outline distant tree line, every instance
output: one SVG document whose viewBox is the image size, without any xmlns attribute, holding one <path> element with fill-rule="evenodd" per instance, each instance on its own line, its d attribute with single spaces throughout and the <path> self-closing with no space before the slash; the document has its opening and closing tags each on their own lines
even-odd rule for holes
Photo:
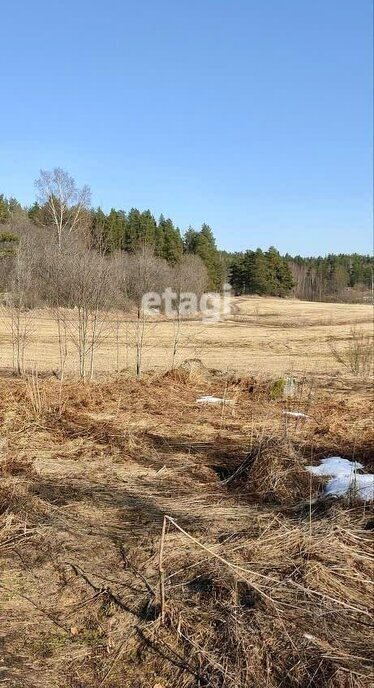
<svg viewBox="0 0 374 688">
<path fill-rule="evenodd" d="M 205 222 L 198 231 L 190 227 L 183 233 L 173 220 L 163 215 L 156 219 L 150 210 L 133 208 L 128 211 L 112 208 L 107 214 L 101 207 L 94 209 L 90 206 L 90 193 L 88 187 L 78 189 L 74 181 L 66 172 L 58 168 L 50 172 L 42 172 L 36 183 L 38 198 L 31 207 L 23 207 L 15 198 L 0 196 L 0 288 L 6 289 L 12 258 L 16 255 L 21 237 L 32 235 L 38 230 L 61 250 L 79 239 L 87 251 L 95 252 L 107 260 L 122 255 L 131 258 L 145 253 L 154 260 L 165 267 L 162 272 L 170 278 L 170 269 L 176 275 L 189 256 L 195 256 L 194 268 L 189 270 L 192 290 L 194 276 L 200 288 L 218 292 L 228 280 L 237 295 L 246 294 L 272 295 L 284 297 L 289 295 L 308 300 L 361 300 L 371 292 L 373 281 L 373 257 L 356 254 L 332 254 L 325 257 L 308 257 L 281 255 L 274 246 L 265 251 L 259 249 L 233 253 L 218 250 L 212 230 Z M 184 279 L 186 283 L 186 271 L 183 267 Z"/>
<path fill-rule="evenodd" d="M 230 276 L 230 282 L 236 294 L 257 294 L 281 296 L 291 295 L 302 300 L 321 301 L 360 301 L 372 298 L 373 286 L 374 260 L 372 256 L 356 254 L 330 254 L 324 257 L 306 257 L 286 255 L 282 256 L 273 246 L 264 252 L 260 249 L 232 254 L 222 251 L 222 256 Z"/>
<path fill-rule="evenodd" d="M 228 266 L 230 277 L 230 282 L 236 294 L 254 294 L 280 296 L 283 297 L 291 293 L 294 283 L 289 261 L 280 255 L 276 248 L 270 247 L 265 253 L 260 249 L 253 251 L 249 250 L 243 253 L 238 253 L 233 255 L 227 254 L 226 259 Z"/>
<path fill-rule="evenodd" d="M 303 257 L 299 256 L 293 257 L 286 255 L 286 259 L 290 266 L 294 282 L 294 297 L 307 300 L 328 301 L 358 301 L 371 299 L 373 295 L 374 261 L 373 256 L 354 254 L 330 254 L 325 257 Z"/>
</svg>

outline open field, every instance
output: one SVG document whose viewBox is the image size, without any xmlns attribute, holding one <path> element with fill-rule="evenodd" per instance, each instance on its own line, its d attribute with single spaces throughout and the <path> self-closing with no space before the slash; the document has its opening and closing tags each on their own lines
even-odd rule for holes
<svg viewBox="0 0 374 688">
<path fill-rule="evenodd" d="M 240 298 L 234 300 L 228 320 L 210 325 L 197 321 L 182 322 L 176 363 L 198 357 L 203 364 L 170 369 L 175 324 L 163 320 L 146 324 L 143 378 L 133 376 L 135 321 L 111 323 L 96 357 L 97 380 L 85 384 L 68 375 L 63 381 L 48 373 L 59 366 L 57 328 L 46 311 L 31 312 L 32 331 L 25 362 L 46 375 L 0 376 L 0 684 L 14 688 L 360 688 L 373 686 L 372 643 L 373 507 L 352 496 L 336 499 L 322 494 L 326 479 L 309 474 L 305 466 L 336 455 L 362 463 L 366 472 L 374 469 L 374 428 L 370 379 L 348 375 L 332 356 L 328 343 L 330 336 L 344 347 L 354 325 L 371 334 L 372 312 L 369 306 L 308 303 L 276 299 Z M 9 373 L 12 363 L 11 340 L 2 320 L 0 365 Z M 298 384 L 294 396 L 284 396 L 278 375 L 293 371 Z M 217 395 L 225 404 L 201 405 L 196 401 L 202 395 Z M 70 346 L 67 371 L 76 373 L 76 353 Z"/>
<path fill-rule="evenodd" d="M 232 299 L 232 313 L 222 322 L 207 324 L 197 320 L 186 321 L 181 324 L 175 364 L 179 363 L 188 358 L 200 358 L 207 367 L 220 369 L 269 374 L 283 374 L 289 372 L 315 374 L 335 373 L 340 371 L 340 367 L 332 356 L 328 342 L 331 338 L 343 347 L 349 337 L 352 326 L 356 324 L 365 332 L 372 333 L 373 321 L 373 311 L 371 305 L 321 303 L 258 297 L 240 297 Z M 112 373 L 117 369 L 135 369 L 135 329 L 134 320 L 113 316 L 111 326 L 106 328 L 106 332 L 95 359 L 95 372 Z M 50 371 L 59 367 L 57 327 L 49 311 L 36 311 L 30 314 L 31 334 L 25 357 L 26 366 Z M 143 364 L 144 369 L 168 369 L 172 363 L 173 342 L 175 337 L 175 324 L 164 319 L 154 319 L 145 325 Z M 12 365 L 12 347 L 4 311 L 0 323 L 0 367 L 5 368 Z M 70 342 L 66 366 L 68 371 L 77 372 L 78 367 L 76 351 Z"/>
<path fill-rule="evenodd" d="M 369 504 L 338 500 L 316 500 L 323 482 L 307 473 L 304 467 L 324 456 L 339 455 L 360 460 L 367 469 L 374 469 L 373 426 L 369 394 L 364 386 L 348 394 L 318 389 L 305 382 L 293 400 L 273 399 L 269 384 L 249 378 L 220 377 L 206 371 L 191 375 L 182 370 L 135 379 L 123 374 L 106 381 L 86 384 L 49 379 L 0 379 L 0 431 L 0 682 L 11 688 L 303 688 L 370 688 L 373 679 L 371 659 L 372 545 L 373 512 Z M 202 394 L 224 395 L 231 404 L 200 407 L 195 400 Z M 308 419 L 286 419 L 285 408 L 307 412 Z"/>
</svg>

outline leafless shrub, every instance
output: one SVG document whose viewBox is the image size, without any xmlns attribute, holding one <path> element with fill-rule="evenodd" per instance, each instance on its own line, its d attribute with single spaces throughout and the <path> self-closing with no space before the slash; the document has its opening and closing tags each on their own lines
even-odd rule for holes
<svg viewBox="0 0 374 688">
<path fill-rule="evenodd" d="M 372 375 L 374 362 L 373 351 L 373 337 L 354 326 L 350 331 L 350 336 L 348 342 L 348 346 L 344 349 L 340 349 L 332 338 L 329 342 L 330 350 L 335 360 L 345 367 L 345 369 L 356 376 L 365 377 Z"/>
<path fill-rule="evenodd" d="M 109 312 L 115 306 L 115 285 L 111 273 L 111 261 L 93 250 L 87 249 L 79 240 L 72 238 L 60 247 L 49 244 L 44 251 L 39 272 L 40 291 L 43 299 L 51 309 L 52 314 L 57 324 L 59 347 L 60 365 L 59 378 L 63 378 L 68 349 L 68 341 L 72 342 L 78 353 L 80 377 L 85 380 L 93 378 L 95 352 L 108 333 L 110 326 Z"/>
<path fill-rule="evenodd" d="M 183 330 L 183 293 L 190 293 L 194 294 L 198 303 L 201 296 L 207 288 L 208 284 L 208 275 L 205 266 L 200 258 L 194 255 L 184 255 L 180 263 L 174 266 L 173 273 L 173 286 L 175 291 L 176 297 L 175 317 L 173 321 L 173 328 L 172 351 L 171 369 L 174 370 L 176 366 L 178 351 L 182 340 Z M 190 315 L 195 316 L 196 314 L 191 312 Z"/>
<path fill-rule="evenodd" d="M 145 339 L 146 314 L 144 310 L 142 301 L 145 294 L 152 291 L 153 292 L 162 293 L 166 287 L 172 284 L 172 270 L 164 259 L 156 257 L 150 248 L 145 245 L 137 254 L 130 255 L 126 253 L 123 257 L 123 270 L 125 275 L 123 285 L 126 297 L 134 303 L 136 308 L 136 320 L 134 324 L 134 330 L 133 337 L 136 353 L 136 373 L 139 378 L 142 372 L 143 354 Z"/>
<path fill-rule="evenodd" d="M 33 330 L 32 313 L 32 308 L 35 298 L 32 247 L 27 238 L 23 238 L 20 242 L 13 264 L 13 269 L 9 278 L 8 291 L 5 296 L 4 303 L 0 312 L 11 337 L 13 354 L 13 370 L 18 375 L 23 375 L 25 368 L 25 353 L 27 345 Z"/>
<path fill-rule="evenodd" d="M 108 334 L 110 322 L 109 313 L 113 305 L 113 286 L 111 278 L 109 261 L 92 251 L 76 248 L 74 254 L 68 253 L 65 257 L 65 268 L 64 272 L 69 293 L 69 305 L 76 310 L 65 310 L 60 314 L 63 325 L 77 348 L 79 359 L 79 374 L 82 379 L 92 379 L 94 374 L 94 358 L 96 350 Z"/>
<path fill-rule="evenodd" d="M 198 300 L 203 293 L 208 289 L 208 276 L 206 267 L 200 257 L 192 254 L 185 254 L 179 264 L 175 264 L 173 272 L 173 285 L 177 292 L 191 292 L 197 295 Z"/>
<path fill-rule="evenodd" d="M 40 257 L 36 271 L 38 283 L 38 293 L 43 303 L 49 306 L 51 314 L 57 325 L 59 356 L 59 376 L 61 381 L 63 381 L 68 352 L 68 343 L 67 320 L 63 311 L 71 304 L 73 298 L 71 281 L 70 277 L 71 273 L 68 268 L 71 256 L 73 252 L 72 247 L 65 246 L 64 249 L 60 249 L 55 245 L 47 241 L 38 254 Z"/>
</svg>

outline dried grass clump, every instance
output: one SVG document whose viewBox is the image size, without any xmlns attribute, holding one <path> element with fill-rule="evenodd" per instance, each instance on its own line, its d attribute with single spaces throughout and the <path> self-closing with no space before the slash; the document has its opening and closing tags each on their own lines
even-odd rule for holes
<svg viewBox="0 0 374 688">
<path fill-rule="evenodd" d="M 187 385 L 191 384 L 193 385 L 201 383 L 201 384 L 205 384 L 214 377 L 215 371 L 206 367 L 200 358 L 191 358 L 185 360 L 178 366 L 159 375 L 160 379 L 174 382 L 178 384 Z"/>
<path fill-rule="evenodd" d="M 50 505 L 44 500 L 33 494 L 34 483 L 26 478 L 7 476 L 0 479 L 0 515 L 17 516 L 17 523 L 21 522 L 21 528 L 25 529 L 26 523 L 36 523 L 41 518 L 48 515 L 51 510 Z M 0 533 L 2 526 L 0 522 Z"/>
<path fill-rule="evenodd" d="M 242 532 L 222 543 L 208 546 L 185 533 L 191 546 L 171 535 L 169 545 L 166 537 L 164 549 L 166 579 L 165 630 L 160 626 L 157 638 L 162 640 L 168 633 L 168 644 L 174 635 L 173 650 L 183 656 L 188 672 L 195 673 L 201 683 L 187 682 L 183 685 L 201 685 L 231 688 L 260 687 L 266 675 L 266 685 L 277 688 L 285 682 L 291 688 L 330 686 L 369 686 L 371 678 L 370 642 L 364 628 L 369 621 L 372 601 L 370 584 L 372 555 L 368 536 L 350 523 L 351 529 L 339 528 L 340 514 L 338 510 L 335 525 L 327 522 L 291 524 L 285 519 L 279 523 L 271 512 L 263 515 L 259 522 L 262 533 L 255 539 Z M 257 517 L 249 510 L 249 520 Z"/>
<path fill-rule="evenodd" d="M 305 469 L 305 462 L 299 452 L 293 447 L 289 441 L 274 438 L 262 443 L 256 451 L 249 468 L 246 486 L 250 494 L 254 493 L 264 501 L 279 504 L 291 504 L 298 499 L 307 499 L 310 495 L 311 491 L 315 492 L 320 482 L 314 479 Z"/>
<path fill-rule="evenodd" d="M 10 475 L 15 476 L 19 475 L 26 476 L 30 477 L 33 473 L 33 462 L 28 457 L 23 455 L 19 455 L 14 452 L 8 451 L 4 456 L 0 457 L 0 476 L 8 476 Z"/>
<path fill-rule="evenodd" d="M 6 512 L 16 512 L 23 509 L 27 506 L 29 506 L 30 500 L 28 488 L 28 484 L 22 482 L 15 478 L 9 477 L 2 477 L 0 481 L 0 514 L 4 514 Z"/>
<path fill-rule="evenodd" d="M 32 462 L 29 458 L 22 453 L 18 453 L 10 450 L 6 446 L 0 458 L 0 515 L 7 511 L 17 511 L 29 504 L 30 500 L 28 492 L 30 481 L 34 473 Z"/>
</svg>

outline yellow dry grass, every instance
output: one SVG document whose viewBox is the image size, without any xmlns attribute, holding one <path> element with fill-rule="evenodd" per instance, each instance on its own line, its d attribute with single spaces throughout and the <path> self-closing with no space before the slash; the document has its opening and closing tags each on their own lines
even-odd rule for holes
<svg viewBox="0 0 374 688">
<path fill-rule="evenodd" d="M 209 368 L 276 375 L 290 372 L 322 375 L 341 371 L 340 365 L 334 360 L 328 342 L 331 337 L 343 347 L 349 337 L 352 326 L 357 325 L 366 333 L 372 332 L 373 312 L 371 305 L 351 304 L 313 303 L 304 301 L 257 297 L 240 297 L 232 299 L 232 312 L 224 321 L 209 324 L 196 320 L 186 321 L 181 324 L 175 363 L 179 364 L 186 358 L 199 358 Z M 96 355 L 95 366 L 96 373 L 113 373 L 117 368 L 134 370 L 135 364 L 135 325 L 133 319 L 113 315 Z M 25 355 L 25 365 L 48 371 L 59 368 L 57 325 L 47 310 L 31 313 L 31 333 Z M 154 318 L 146 323 L 144 336 L 143 369 L 168 369 L 172 363 L 172 354 L 176 323 Z M 12 347 L 4 316 L 0 321 L 0 367 L 6 368 L 12 365 Z M 70 343 L 66 367 L 69 372 L 76 373 L 78 369 L 77 356 L 74 346 Z"/>
<path fill-rule="evenodd" d="M 313 388 L 306 381 L 294 400 L 273 400 L 267 381 L 175 372 L 147 375 L 140 381 L 124 374 L 87 385 L 67 381 L 61 388 L 57 379 L 0 379 L 0 611 L 1 645 L 0 682 L 13 688 L 264 688 L 368 688 L 372 686 L 370 627 L 373 517 L 369 506 L 349 501 L 315 501 L 321 484 L 306 473 L 304 466 L 326 455 L 340 454 L 358 459 L 369 469 L 373 466 L 373 421 L 366 388 L 348 394 Z M 195 401 L 201 394 L 223 395 L 234 404 L 200 407 Z M 290 406 L 308 412 L 308 420 L 286 420 L 283 411 Z M 161 578 L 159 556 L 163 521 L 166 525 Z M 160 580 L 164 581 L 165 603 L 162 616 Z"/>
</svg>

